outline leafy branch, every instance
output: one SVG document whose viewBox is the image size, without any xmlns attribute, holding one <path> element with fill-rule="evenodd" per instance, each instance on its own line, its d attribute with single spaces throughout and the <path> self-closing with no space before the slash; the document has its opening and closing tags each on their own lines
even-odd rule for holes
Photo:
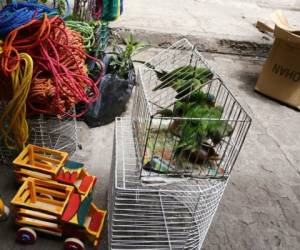
<svg viewBox="0 0 300 250">
<path fill-rule="evenodd" d="M 111 72 L 112 72 L 117 75 L 121 78 L 126 79 L 128 76 L 128 72 L 133 69 L 133 62 L 132 57 L 145 48 L 145 44 L 142 42 L 138 41 L 134 38 L 132 34 L 130 34 L 125 40 L 124 38 L 124 43 L 125 45 L 123 47 L 115 45 L 114 43 L 113 47 L 113 51 L 109 54 L 113 55 L 110 61 L 109 65 Z"/>
</svg>

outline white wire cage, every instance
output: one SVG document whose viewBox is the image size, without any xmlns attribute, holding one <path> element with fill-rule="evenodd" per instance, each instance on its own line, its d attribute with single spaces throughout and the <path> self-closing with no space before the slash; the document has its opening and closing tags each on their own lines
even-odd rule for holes
<svg viewBox="0 0 300 250">
<path fill-rule="evenodd" d="M 203 243 L 228 181 L 233 166 L 242 146 L 251 123 L 251 119 L 215 72 L 211 68 L 191 43 L 183 39 L 145 63 L 138 71 L 138 82 L 134 96 L 132 118 L 118 118 L 116 122 L 115 143 L 115 161 L 112 168 L 111 175 L 109 199 L 109 249 L 201 249 Z M 199 169 L 193 162 L 179 171 L 174 166 L 179 162 L 173 161 L 176 146 L 183 135 L 185 126 L 180 128 L 179 133 L 170 134 L 170 128 L 175 124 L 180 125 L 185 124 L 193 129 L 207 129 L 208 133 L 203 133 L 199 139 L 199 132 L 191 135 L 189 143 L 193 144 L 193 140 L 199 140 L 203 149 L 203 135 L 218 157 L 215 161 L 215 171 L 212 171 L 210 166 L 203 163 L 210 163 L 212 159 L 205 159 L 202 163 L 203 167 Z M 205 98 L 205 102 L 200 104 L 196 102 L 200 114 L 203 106 L 209 116 L 189 116 L 179 115 L 175 112 L 178 101 L 190 104 L 191 98 L 196 97 Z M 218 140 L 209 137 L 209 126 L 215 128 L 222 125 L 225 130 L 219 133 Z M 145 162 L 155 159 L 158 167 L 153 170 L 145 168 Z M 173 170 L 165 172 L 161 171 L 162 165 L 166 168 Z M 174 80 L 174 75 L 181 76 L 180 81 Z M 230 133 L 224 134 L 227 127 L 231 128 Z M 168 158 L 164 158 L 166 149 L 169 151 Z M 217 116 L 212 116 L 217 109 Z M 203 77 L 204 71 L 206 79 L 202 81 Z M 193 86 L 196 79 L 197 87 Z M 163 77 L 158 75 L 164 73 Z"/>
<path fill-rule="evenodd" d="M 138 155 L 140 161 L 142 177 L 166 175 L 203 178 L 228 178 L 243 144 L 251 123 L 251 119 L 221 79 L 207 63 L 196 48 L 187 39 L 182 39 L 167 49 L 152 58 L 139 68 L 138 75 L 138 84 L 135 92 L 132 117 L 134 122 L 134 130 Z"/>
<path fill-rule="evenodd" d="M 133 126 L 131 118 L 118 118 L 116 122 L 115 143 L 115 161 L 111 171 L 111 186 L 109 196 L 109 249 L 200 249 L 202 245 L 227 183 L 227 180 L 203 179 L 185 179 L 185 181 L 180 181 L 170 178 L 170 181 L 156 179 L 157 183 L 149 185 L 141 182 L 137 153 L 135 145 L 133 130 Z"/>
<path fill-rule="evenodd" d="M 29 134 L 28 143 L 33 144 L 39 146 L 46 147 L 54 149 L 63 151 L 69 153 L 70 158 L 76 151 L 78 146 L 77 125 L 76 118 L 70 117 L 60 117 L 40 114 L 38 115 L 31 116 L 27 120 L 28 125 L 29 129 Z M 0 161 L 8 163 L 16 157 L 18 153 L 17 150 L 10 149 L 6 147 L 2 141 L 0 135 Z M 0 107 L 0 114 L 3 107 Z"/>
<path fill-rule="evenodd" d="M 66 116 L 62 117 L 52 116 L 40 114 L 40 115 L 35 116 L 28 119 L 29 131 L 29 138 L 28 143 L 33 144 L 39 146 L 46 147 L 66 152 L 71 156 L 76 152 L 78 144 L 76 118 Z"/>
</svg>

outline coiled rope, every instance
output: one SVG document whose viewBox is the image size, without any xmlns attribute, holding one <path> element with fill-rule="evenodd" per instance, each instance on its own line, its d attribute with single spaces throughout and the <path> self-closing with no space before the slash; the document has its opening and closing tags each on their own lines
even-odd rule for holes
<svg viewBox="0 0 300 250">
<path fill-rule="evenodd" d="M 20 53 L 20 60 L 17 68 L 13 71 L 11 73 L 10 77 L 12 97 L 5 106 L 5 108 L 0 118 L 0 129 L 2 137 L 3 142 L 8 148 L 15 149 L 23 149 L 28 138 L 28 125 L 26 119 L 26 101 L 29 93 L 33 72 L 33 60 L 28 54 L 24 53 Z M 2 47 L 2 41 L 0 41 L 0 57 L 3 52 Z"/>
<path fill-rule="evenodd" d="M 72 31 L 65 27 L 63 20 L 59 17 L 48 18 L 45 13 L 42 20 L 33 20 L 13 30 L 6 36 L 3 47 L 3 56 L 1 62 L 2 70 L 6 76 L 18 68 L 20 60 L 20 52 L 28 53 L 33 59 L 35 63 L 34 68 L 34 74 L 31 89 L 28 100 L 28 104 L 31 109 L 36 112 L 41 113 L 74 116 L 73 114 L 68 112 L 76 103 L 86 103 L 86 110 L 76 116 L 77 117 L 85 113 L 89 105 L 96 100 L 99 95 L 97 84 L 98 84 L 103 74 L 103 66 L 102 73 L 95 83 L 88 77 L 85 62 L 86 56 L 100 64 L 100 60 L 93 58 L 84 52 L 83 45 L 83 41 L 79 33 Z M 30 37 L 26 34 L 32 34 Z"/>
<path fill-rule="evenodd" d="M 33 19 L 38 19 L 42 18 L 45 12 L 48 16 L 53 16 L 57 15 L 57 11 L 55 9 L 47 7 L 46 5 L 38 3 L 26 2 L 15 2 L 5 6 L 0 12 L 0 37 L 3 37 L 11 31 L 16 28 L 29 22 Z"/>
<path fill-rule="evenodd" d="M 71 21 L 66 21 L 66 24 L 69 28 L 78 32 L 82 35 L 84 43 L 84 48 L 87 50 L 91 49 L 93 46 L 95 42 L 94 27 L 91 25 L 85 22 L 79 21 L 73 21 L 69 20 Z"/>
</svg>

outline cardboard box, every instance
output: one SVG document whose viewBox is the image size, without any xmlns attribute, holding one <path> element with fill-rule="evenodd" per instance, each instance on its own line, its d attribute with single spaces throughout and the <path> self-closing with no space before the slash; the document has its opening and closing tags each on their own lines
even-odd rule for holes
<svg viewBox="0 0 300 250">
<path fill-rule="evenodd" d="M 274 42 L 268 58 L 264 66 L 256 84 L 255 89 L 264 94 L 299 109 L 300 111 L 300 32 L 292 31 L 288 25 L 279 22 L 275 25 L 274 34 L 275 40 Z"/>
</svg>

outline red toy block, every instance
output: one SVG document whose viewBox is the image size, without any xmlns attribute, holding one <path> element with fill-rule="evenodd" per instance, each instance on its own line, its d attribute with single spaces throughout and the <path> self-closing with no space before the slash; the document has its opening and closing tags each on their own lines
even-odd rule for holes
<svg viewBox="0 0 300 250">
<path fill-rule="evenodd" d="M 81 192 L 85 192 L 89 190 L 87 189 L 91 188 L 89 187 L 94 184 L 94 177 L 92 176 L 84 176 L 84 177 L 79 187 L 79 191 Z"/>
<path fill-rule="evenodd" d="M 62 216 L 62 220 L 67 222 L 71 220 L 77 212 L 80 206 L 81 202 L 80 195 L 77 193 L 73 192 L 70 197 L 68 204 Z"/>
<path fill-rule="evenodd" d="M 78 177 L 78 173 L 77 172 L 73 172 L 72 175 L 69 171 L 63 172 L 65 171 L 61 170 L 60 171 L 56 177 L 55 178 L 56 181 L 62 182 L 68 184 L 74 184 L 76 181 Z"/>
<path fill-rule="evenodd" d="M 92 216 L 91 221 L 89 225 L 89 229 L 94 232 L 97 232 L 98 231 L 102 220 L 103 214 L 104 213 L 99 212 L 95 212 Z"/>
</svg>

